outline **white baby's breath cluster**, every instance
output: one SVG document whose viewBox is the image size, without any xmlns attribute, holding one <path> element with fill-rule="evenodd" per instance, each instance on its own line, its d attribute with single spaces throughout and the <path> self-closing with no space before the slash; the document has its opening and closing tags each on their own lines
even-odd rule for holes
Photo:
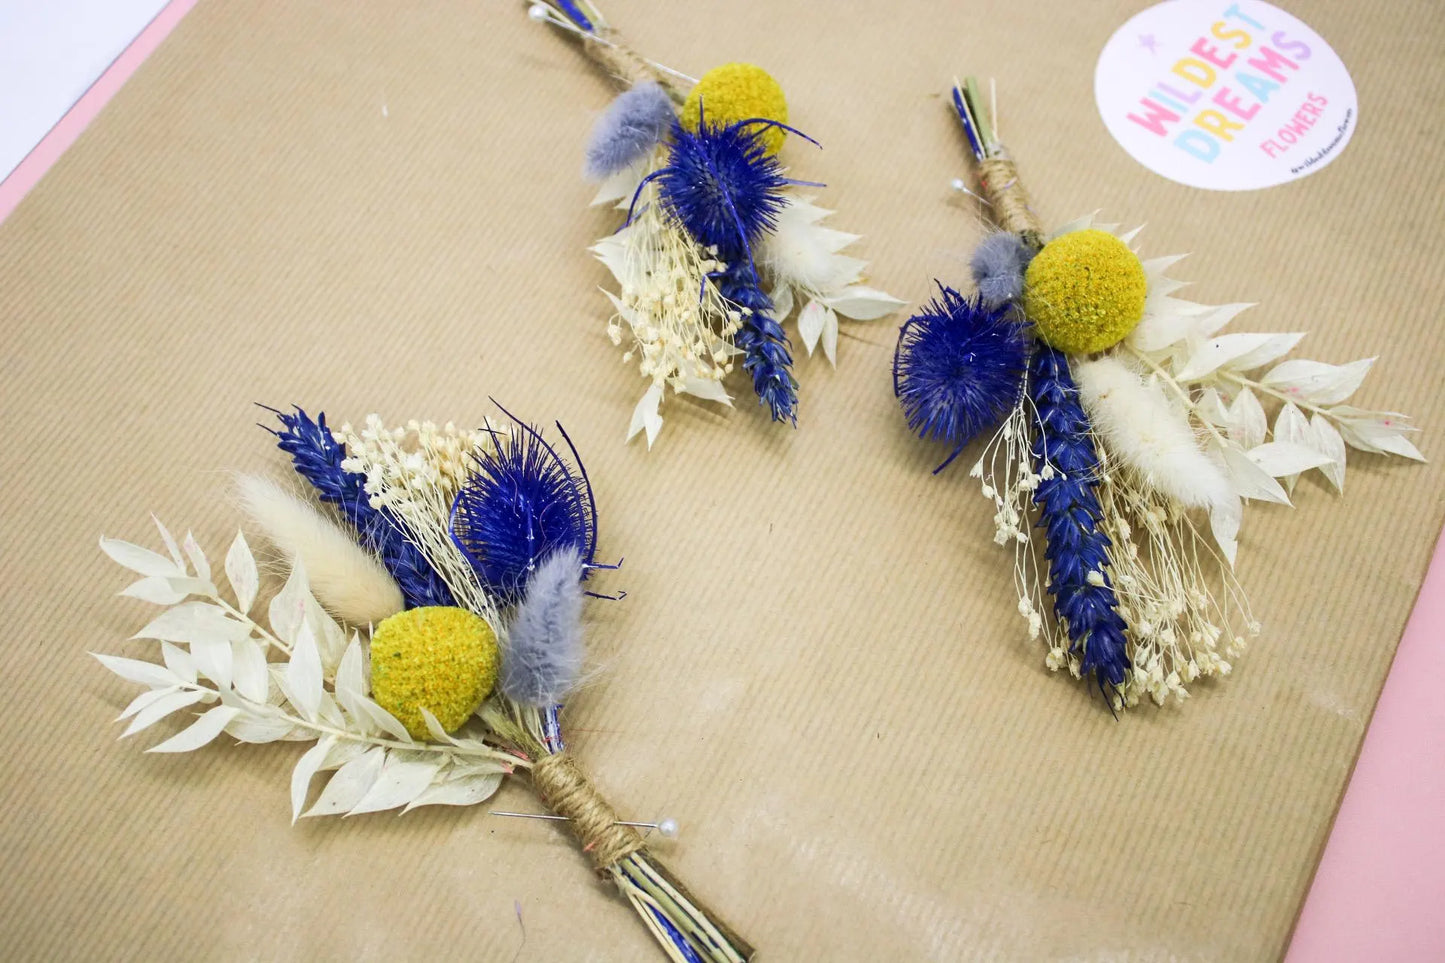
<svg viewBox="0 0 1445 963">
<path fill-rule="evenodd" d="M 347 422 L 335 434 L 346 446 L 347 456 L 340 465 L 345 471 L 365 475 L 364 487 L 372 507 L 384 511 L 401 524 L 461 605 L 484 618 L 502 638 L 503 626 L 491 596 L 482 587 L 473 568 L 452 539 L 449 526 L 452 501 L 472 469 L 474 456 L 495 445 L 494 429 L 479 430 L 415 421 L 389 429 L 378 415 L 370 414 L 358 430 Z"/>
<path fill-rule="evenodd" d="M 206 706 L 185 729 L 147 750 L 165 753 L 193 751 L 226 733 L 241 742 L 308 741 L 315 744 L 299 758 L 291 778 L 292 821 L 301 816 L 355 814 L 428 805 L 471 805 L 492 797 L 505 774 L 526 763 L 493 744 L 477 722 L 450 736 L 423 710 L 433 740 L 420 741 L 370 697 L 369 672 L 361 639 L 355 631 L 349 637 L 312 597 L 302 565 L 294 567 L 284 588 L 268 603 L 268 627 L 252 617 L 260 576 L 245 537 L 239 533 L 227 553 L 224 569 L 233 598 L 221 594 L 204 553 L 188 533 L 182 547 L 157 520 L 166 555 L 120 540 L 102 539 L 101 548 L 114 560 L 142 577 L 122 593 L 166 608 L 134 637 L 158 644 L 159 662 L 97 654 L 97 659 L 120 677 L 146 687 L 118 717 L 130 721 L 122 737 L 133 735 L 182 710 Z M 312 805 L 306 805 L 315 776 L 333 773 Z M 268 661 L 271 652 L 282 654 L 284 661 Z"/>
<path fill-rule="evenodd" d="M 635 362 L 650 385 L 635 410 L 628 438 L 645 431 L 649 448 L 663 424 L 659 409 L 666 389 L 730 405 L 732 400 L 720 382 L 735 367 L 733 337 L 741 326 L 745 311 L 722 297 L 711 277 L 726 268 L 713 251 L 702 249 L 660 209 L 655 186 L 647 185 L 637 198 L 633 220 L 615 234 L 599 240 L 591 250 L 616 278 L 620 293 L 604 291 L 615 309 L 606 329 L 613 344 L 624 347 L 623 363 Z"/>
<path fill-rule="evenodd" d="M 1215 553 L 1181 504 L 1161 498 L 1156 490 L 1141 485 L 1131 472 L 1114 470 L 1101 446 L 1101 483 L 1098 487 L 1103 529 L 1110 538 L 1110 577 L 1119 602 L 1119 612 L 1130 628 L 1127 634 L 1132 671 L 1125 684 L 1124 701 L 1131 707 L 1145 694 L 1160 706 L 1172 697 L 1180 702 L 1189 696 L 1187 686 L 1199 678 L 1229 675 L 1234 660 L 1244 653 L 1248 639 L 1260 631 L 1232 569 Z M 1221 590 L 1218 599 L 1210 587 L 1217 584 Z"/>
<path fill-rule="evenodd" d="M 1077 675 L 1077 661 L 1057 639 L 1057 628 L 1051 620 L 1044 617 L 1048 604 L 1046 596 L 1047 575 L 1031 535 L 1033 523 L 1032 499 L 1039 482 L 1053 476 L 1054 466 L 1044 464 L 1037 473 L 1033 470 L 1029 440 L 1029 426 L 1032 408 L 1027 398 L 1022 395 L 986 446 L 983 454 L 970 471 L 970 477 L 978 479 L 982 495 L 994 505 L 995 544 L 1011 548 L 1015 554 L 1014 578 L 1018 599 L 1017 610 L 1026 623 L 1030 640 L 1042 639 L 1048 647 L 1050 667 L 1056 669 L 1072 663 Z"/>
</svg>

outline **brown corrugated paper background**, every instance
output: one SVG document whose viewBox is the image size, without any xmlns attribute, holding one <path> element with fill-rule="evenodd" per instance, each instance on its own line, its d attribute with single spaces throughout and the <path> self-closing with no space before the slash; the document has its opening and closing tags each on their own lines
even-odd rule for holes
<svg viewBox="0 0 1445 963">
<path fill-rule="evenodd" d="M 1246 517 L 1240 569 L 1267 632 L 1222 686 L 1203 686 L 1183 710 L 1144 708 L 1117 722 L 1085 688 L 1048 673 L 1020 631 L 1005 558 L 991 543 L 990 512 L 962 470 L 930 476 L 943 452 L 912 439 L 890 393 L 889 366 L 897 319 L 845 326 L 838 369 L 803 358 L 800 430 L 771 426 L 750 403 L 728 413 L 677 402 L 655 452 L 621 442 L 642 382 L 605 339 L 604 270 L 583 249 L 618 223 L 578 178 L 582 142 L 611 88 L 569 44 L 527 20 L 520 3 L 201 3 L 0 230 L 6 440 L 0 449 L 5 627 L 0 755 L 0 944 L 12 959 L 660 960 L 626 905 L 594 880 L 562 830 L 448 808 L 289 825 L 286 786 L 299 746 L 213 747 L 182 758 L 142 754 L 156 732 L 119 745 L 112 719 L 133 693 L 85 652 L 146 653 L 148 644 L 126 641 L 150 608 L 113 595 L 127 580 L 95 547 L 100 533 L 153 543 L 147 511 L 196 534 L 218 559 L 236 526 L 226 470 L 286 471 L 251 402 L 479 423 L 495 398 L 534 419 L 565 421 L 598 489 L 603 554 L 628 560 L 605 584 L 629 597 L 588 607 L 597 680 L 568 710 L 576 751 L 619 808 L 633 818 L 677 817 L 684 833 L 663 857 L 771 960 L 1264 960 L 1282 953 L 1442 520 L 1441 469 L 1353 454 L 1344 500 L 1308 480 L 1290 509 L 1255 506 Z M 964 283 L 979 220 L 947 187 L 965 169 L 961 139 L 940 95 L 956 72 L 997 78 L 1003 132 L 1050 223 L 1102 206 L 1110 220 L 1147 221 L 1147 253 L 1196 252 L 1177 270 L 1202 302 L 1261 301 L 1239 328 L 1312 331 L 1304 355 L 1334 361 L 1381 356 L 1358 400 L 1417 414 L 1433 454 L 1445 419 L 1439 108 L 1445 23 L 1433 2 L 1291 5 L 1341 53 L 1360 91 L 1360 129 L 1344 154 L 1315 176 L 1270 191 L 1233 195 L 1184 189 L 1139 168 L 1107 136 L 1092 101 L 1092 67 L 1102 43 L 1140 4 L 1006 0 L 958 4 L 679 3 L 608 0 L 608 12 L 642 50 L 694 75 L 731 58 L 764 63 L 788 90 L 794 122 L 826 147 L 786 146 L 796 177 L 824 180 L 837 227 L 862 233 L 876 284 L 916 302 L 936 277 Z M 534 801 L 510 788 L 496 802 L 526 810 Z"/>
</svg>

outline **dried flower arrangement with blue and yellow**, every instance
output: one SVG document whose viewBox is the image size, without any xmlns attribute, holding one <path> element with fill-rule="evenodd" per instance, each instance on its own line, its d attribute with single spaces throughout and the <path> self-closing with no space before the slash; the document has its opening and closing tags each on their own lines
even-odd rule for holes
<svg viewBox="0 0 1445 963">
<path fill-rule="evenodd" d="M 1244 502 L 1251 499 L 1288 505 L 1298 477 L 1315 470 L 1342 493 L 1347 449 L 1424 460 L 1407 435 L 1416 430 L 1405 415 L 1347 405 L 1375 359 L 1337 365 L 1286 357 L 1304 334 L 1220 333 L 1248 304 L 1200 305 L 1173 296 L 1183 284 L 1164 275 L 1182 256 L 1141 259 L 1132 246 L 1137 233 L 1087 218 L 1044 232 L 973 80 L 953 89 L 952 101 L 978 169 L 982 199 L 999 230 L 982 241 L 970 261 L 976 293 L 969 297 L 940 284 L 940 295 L 902 326 L 894 362 L 894 390 L 914 432 L 953 445 L 943 469 L 975 439 L 990 434 L 970 472 L 994 507 L 995 542 L 1013 548 L 1018 607 L 1030 637 L 1045 642 L 1047 667 L 1093 681 L 1115 712 L 1150 697 L 1157 704 L 1186 699 L 1191 682 L 1226 675 L 1259 628 L 1234 572 Z"/>
<path fill-rule="evenodd" d="M 620 290 L 606 292 L 614 311 L 606 327 L 611 342 L 624 349 L 623 362 L 635 362 L 648 386 L 634 410 L 627 439 L 644 434 L 650 448 L 664 423 L 660 410 L 666 391 L 731 405 L 724 381 L 740 361 L 753 390 L 774 421 L 797 424 L 798 384 L 784 323 L 796 308 L 798 333 L 809 355 L 820 345 L 830 364 L 835 363 L 840 316 L 862 321 L 881 318 L 904 303 L 862 283 L 865 261 L 840 253 L 859 238 L 821 225 L 831 212 L 788 190 L 791 186 L 824 186 L 790 179 L 778 155 L 788 134 L 815 143 L 788 123 L 788 106 L 781 86 L 766 71 L 747 63 L 727 63 L 695 79 L 636 55 L 589 2 L 529 2 L 529 15 L 575 36 L 584 50 L 625 88 L 595 123 L 586 152 L 584 175 L 602 185 L 593 203 L 614 203 L 628 212 L 625 226 L 591 248 L 613 275 Z"/>
<path fill-rule="evenodd" d="M 260 620 L 258 566 L 244 534 L 237 534 L 223 561 L 228 593 L 192 535 L 178 543 L 157 520 L 163 553 L 103 537 L 102 551 L 141 577 L 121 593 L 166 609 L 133 637 L 159 646 L 155 661 L 96 655 L 109 670 L 146 688 L 121 714 L 127 737 L 185 710 L 201 707 L 185 728 L 147 751 L 169 753 L 197 750 L 224 734 L 241 743 L 309 742 L 290 779 L 291 816 L 351 815 L 432 805 L 475 805 L 492 797 L 506 776 L 525 776 L 553 818 L 566 819 L 600 876 L 615 884 L 674 963 L 743 963 L 753 950 L 691 895 L 649 852 L 638 825 L 675 837 L 676 822 L 623 823 L 566 752 L 560 708 L 584 673 L 583 608 L 588 576 L 609 566 L 596 563 L 597 525 L 590 481 L 560 424 L 561 446 L 512 417 L 475 431 L 423 422 L 389 429 L 376 415 L 336 430 L 299 409 L 275 412 L 277 444 L 312 491 L 309 496 L 260 476 L 240 476 L 237 495 L 251 526 L 273 546 L 290 574 Z M 311 787 L 322 773 L 331 773 L 318 794 Z"/>
</svg>

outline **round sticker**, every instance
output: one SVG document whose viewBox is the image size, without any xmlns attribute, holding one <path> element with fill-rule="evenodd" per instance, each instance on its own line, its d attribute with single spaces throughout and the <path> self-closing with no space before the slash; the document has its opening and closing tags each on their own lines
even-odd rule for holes
<svg viewBox="0 0 1445 963">
<path fill-rule="evenodd" d="M 1248 190 L 1269 187 L 1300 178 L 1325 166 L 1344 150 L 1358 121 L 1356 91 L 1343 62 L 1320 36 L 1292 15 L 1259 0 L 1169 0 L 1138 13 L 1114 34 L 1103 49 L 1096 68 L 1095 91 L 1098 107 L 1109 132 L 1132 157 L 1156 173 L 1184 185 L 1213 190 Z"/>
</svg>

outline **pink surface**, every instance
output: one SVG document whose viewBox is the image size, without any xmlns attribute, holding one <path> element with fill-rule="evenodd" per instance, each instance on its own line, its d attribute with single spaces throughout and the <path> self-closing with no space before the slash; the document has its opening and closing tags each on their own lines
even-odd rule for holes
<svg viewBox="0 0 1445 963">
<path fill-rule="evenodd" d="M 1364 960 L 1445 961 L 1445 915 L 1439 907 L 1445 894 L 1445 699 L 1440 694 L 1445 674 L 1445 537 L 1441 540 L 1392 667 L 1287 956 L 1288 963 L 1329 963 Z"/>
<path fill-rule="evenodd" d="M 1401 644 L 1287 956 L 1289 963 L 1327 963 L 1373 959 L 1408 961 L 1445 960 L 1445 914 L 1438 909 L 1445 890 L 1445 703 L 1439 691 L 1445 670 L 1445 544 L 1442 539 Z M 0 186 L 0 222 L 9 214 L 198 0 L 172 0 Z"/>
<path fill-rule="evenodd" d="M 172 0 L 110 66 L 0 185 L 0 222 L 5 219 L 73 142 L 125 82 L 195 4 L 198 0 Z"/>
</svg>

